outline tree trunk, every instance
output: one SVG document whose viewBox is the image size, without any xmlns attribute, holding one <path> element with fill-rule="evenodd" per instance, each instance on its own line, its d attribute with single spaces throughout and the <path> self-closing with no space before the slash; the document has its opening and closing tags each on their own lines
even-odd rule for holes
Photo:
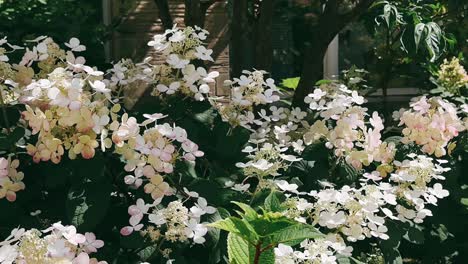
<svg viewBox="0 0 468 264">
<path fill-rule="evenodd" d="M 194 25 L 200 26 L 201 22 L 201 11 L 200 0 L 185 0 L 185 6 L 184 21 L 186 26 L 196 26 Z"/>
<path fill-rule="evenodd" d="M 304 109 L 305 105 L 304 98 L 312 91 L 314 87 L 316 82 L 322 79 L 323 75 L 323 59 L 327 49 L 328 44 L 311 43 L 311 44 L 306 50 L 304 56 L 304 60 L 301 74 L 299 83 L 295 91 L 293 98 L 293 106 L 297 106 Z"/>
<path fill-rule="evenodd" d="M 259 18 L 255 26 L 255 60 L 254 67 L 260 70 L 264 70 L 268 72 L 271 72 L 273 57 L 272 34 L 272 22 L 274 10 L 274 0 L 265 0 L 261 1 Z"/>
<path fill-rule="evenodd" d="M 159 16 L 160 18 L 164 28 L 167 29 L 171 29 L 173 26 L 173 20 L 169 9 L 168 0 L 154 0 L 158 8 Z"/>
<path fill-rule="evenodd" d="M 306 106 L 303 99 L 312 91 L 316 82 L 323 78 L 323 60 L 328 46 L 337 34 L 348 24 L 362 15 L 371 5 L 376 0 L 364 0 L 357 2 L 352 10 L 344 14 L 339 14 L 339 1 L 335 0 L 329 0 L 329 1 L 323 12 L 320 16 L 319 22 L 315 26 L 310 41 L 310 46 L 305 50 L 304 60 L 299 83 L 295 91 L 293 98 L 293 106 L 297 106 L 304 109 Z"/>
<path fill-rule="evenodd" d="M 247 35 L 249 27 L 248 26 L 247 16 L 248 12 L 248 0 L 237 0 L 233 2 L 233 14 L 231 24 L 230 60 L 230 74 L 231 78 L 235 77 L 239 77 L 244 69 L 250 69 L 246 54 L 249 50 Z"/>
</svg>

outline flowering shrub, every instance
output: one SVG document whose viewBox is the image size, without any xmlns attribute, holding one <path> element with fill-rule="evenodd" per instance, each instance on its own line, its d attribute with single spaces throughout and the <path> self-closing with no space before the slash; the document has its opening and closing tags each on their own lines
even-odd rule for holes
<svg viewBox="0 0 468 264">
<path fill-rule="evenodd" d="M 180 29 L 175 27 L 153 38 L 148 44 L 161 54 L 157 61 L 149 57 L 139 64 L 125 58 L 104 71 L 88 66 L 84 58 L 75 54 L 87 48 L 74 37 L 62 48 L 50 38 L 40 37 L 21 47 L 0 39 L 0 77 L 2 114 L 0 144 L 0 208 L 7 216 L 1 215 L 0 263 L 103 263 L 89 257 L 91 253 L 108 262 L 201 263 L 334 263 L 345 261 L 367 262 L 372 254 L 365 245 L 378 245 L 386 262 L 400 259 L 399 242 L 404 236 L 413 241 L 413 234 L 430 217 L 441 200 L 451 194 L 444 185 L 450 181 L 451 157 L 466 128 L 464 108 L 439 97 L 424 96 L 411 101 L 409 109 L 397 112 L 401 137 L 386 129 L 379 113 L 368 111 L 364 97 L 339 82 L 324 82 L 304 99 L 309 109 L 285 106 L 273 80 L 262 70 L 244 71 L 243 75 L 225 83 L 232 91 L 231 100 L 222 102 L 209 96 L 210 86 L 220 74 L 207 71 L 203 62 L 212 60 L 211 51 L 203 45 L 208 33 L 199 27 Z M 135 103 L 132 94 L 141 93 L 141 87 L 147 88 L 149 96 Z M 11 65 L 10 58 L 19 58 L 19 62 Z"/>
<path fill-rule="evenodd" d="M 5 264 L 12 263 L 72 263 L 81 264 L 88 263 L 103 264 L 108 263 L 105 261 L 98 261 L 94 258 L 90 259 L 89 254 L 97 252 L 98 249 L 104 246 L 104 242 L 97 239 L 93 233 L 79 234 L 74 226 L 64 226 L 59 222 L 54 224 L 50 227 L 42 231 L 35 229 L 26 230 L 17 228 L 12 230 L 10 235 L 0 244 L 0 261 Z"/>
</svg>

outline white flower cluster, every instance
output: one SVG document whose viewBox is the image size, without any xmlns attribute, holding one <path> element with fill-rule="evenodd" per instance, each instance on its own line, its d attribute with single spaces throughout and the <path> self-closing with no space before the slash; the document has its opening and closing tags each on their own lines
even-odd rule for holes
<svg viewBox="0 0 468 264">
<path fill-rule="evenodd" d="M 26 110 L 21 114 L 34 135 L 38 135 L 37 143 L 27 145 L 27 150 L 35 162 L 48 161 L 59 163 L 66 150 L 68 150 L 68 157 L 73 159 L 80 155 L 84 158 L 89 159 L 95 156 L 95 150 L 99 145 L 97 136 L 101 134 L 101 145 L 109 147 L 110 139 L 106 141 L 102 133 L 111 120 L 117 117 L 115 113 L 119 108 L 111 112 L 110 108 L 112 104 L 110 100 L 112 90 L 108 88 L 103 78 L 104 73 L 84 64 L 85 60 L 81 57 L 75 58 L 73 53 L 85 50 L 84 46 L 80 44 L 78 39 L 72 38 L 69 43 L 64 44 L 71 50 L 67 51 L 61 49 L 51 38 L 41 37 L 31 41 L 36 44 L 31 48 L 27 47 L 20 63 L 12 68 L 12 73 L 5 82 L 9 88 L 8 92 L 15 94 L 19 102 L 26 105 Z"/>
<path fill-rule="evenodd" d="M 104 246 L 104 241 L 96 239 L 94 233 L 79 234 L 74 226 L 64 226 L 59 222 L 42 231 L 35 229 L 28 230 L 16 228 L 12 230 L 10 235 L 5 240 L 0 242 L 0 263 L 5 264 L 9 264 L 16 263 L 20 264 L 39 263 L 81 264 L 106 264 L 107 262 L 103 261 L 99 261 L 94 258 L 90 258 L 89 254 L 97 252 L 98 249 Z"/>
<path fill-rule="evenodd" d="M 383 121 L 376 112 L 368 116 L 367 109 L 359 106 L 364 103 L 364 98 L 339 83 L 327 83 L 314 90 L 305 100 L 313 111 L 317 112 L 320 118 L 310 126 L 304 119 L 307 114 L 291 115 L 286 109 L 270 106 L 271 116 L 263 109 L 258 109 L 259 119 L 251 112 L 249 121 L 239 124 L 253 131 L 250 141 L 251 145 L 242 150 L 248 154 L 249 162 L 237 164 L 248 178 L 253 176 L 258 177 L 260 181 L 257 188 L 272 188 L 273 181 L 277 189 L 287 193 L 288 198 L 284 205 L 288 208 L 283 214 L 299 222 L 320 226 L 326 230 L 333 230 L 328 234 L 337 237 L 338 245 L 326 240 L 316 241 L 304 241 L 301 245 L 302 251 L 296 251 L 285 245 L 280 245 L 275 251 L 278 263 L 337 263 L 334 254 L 350 255 L 352 248 L 345 245 L 344 240 L 352 242 L 373 237 L 388 240 L 386 220 L 421 223 L 425 217 L 433 215 L 426 205 L 436 205 L 438 199 L 448 196 L 448 191 L 443 189 L 442 185 L 432 181 L 445 179 L 441 174 L 448 170 L 439 165 L 445 161 L 436 161 L 426 156 L 409 155 L 407 160 L 400 162 L 394 160 L 397 145 L 382 141 Z M 335 190 L 329 183 L 325 189 L 308 193 L 298 192 L 298 184 L 290 184 L 284 180 L 262 180 L 266 176 L 279 176 L 292 162 L 302 160 L 292 155 L 285 155 L 291 149 L 300 154 L 305 146 L 312 144 L 323 139 L 327 147 L 334 150 L 334 154 L 338 159 L 342 157 L 358 170 L 375 163 L 377 170 L 365 174 L 358 188 L 347 186 Z M 455 130 L 448 128 L 449 131 L 461 131 L 460 120 L 456 115 L 451 115 L 452 119 L 444 124 L 457 124 Z M 231 184 L 233 189 L 244 191 L 250 188 L 249 184 Z M 446 102 L 440 101 L 446 112 L 454 113 Z M 298 141 L 297 135 L 305 140 Z M 456 137 L 454 132 L 449 139 Z M 290 197 L 293 193 L 298 197 Z M 433 115 L 427 118 L 432 120 Z"/>
<path fill-rule="evenodd" d="M 320 113 L 320 116 L 325 120 L 332 119 L 336 120 L 340 118 L 348 109 L 356 105 L 362 105 L 364 102 L 364 98 L 359 95 L 357 91 L 353 91 L 351 90 L 343 84 L 332 82 L 320 85 L 318 88 L 314 89 L 313 93 L 309 94 L 304 100 L 305 103 L 309 104 L 309 108 Z"/>
<path fill-rule="evenodd" d="M 299 155 L 304 149 L 302 134 L 304 130 L 308 125 L 304 119 L 307 113 L 298 108 L 292 109 L 270 105 L 280 100 L 278 90 L 271 78 L 265 79 L 266 71 L 254 70 L 256 71 L 243 71 L 244 75 L 231 81 L 226 81 L 226 85 L 231 85 L 232 100 L 227 104 L 218 105 L 223 120 L 230 123 L 233 127 L 241 126 L 251 131 L 249 145 L 241 151 L 248 154 L 249 161 L 236 163 L 237 167 L 242 168 L 244 173 L 248 177 L 257 177 L 260 181 L 261 188 L 268 188 L 272 180 L 262 179 L 267 176 L 277 176 L 293 162 L 302 160 L 295 155 L 286 152 L 291 149 Z M 250 186 L 249 184 L 235 184 L 229 181 L 226 186 L 238 191 L 247 191 Z"/>
<path fill-rule="evenodd" d="M 284 192 L 298 195 L 297 198 L 290 198 L 284 203 L 287 208 L 284 214 L 300 222 L 307 223 L 331 230 L 339 237 L 343 236 L 348 241 L 353 242 L 373 237 L 381 239 L 388 239 L 386 221 L 390 219 L 396 221 L 422 223 L 425 217 L 432 215 L 432 211 L 425 206 L 429 204 L 436 205 L 438 200 L 449 195 L 448 191 L 443 189 L 441 183 L 432 183 L 436 180 L 446 179 L 440 174 L 450 170 L 439 165 L 446 162 L 438 160 L 434 162 L 432 158 L 422 155 L 415 155 L 409 155 L 409 159 L 401 162 L 394 161 L 392 165 L 396 168 L 387 181 L 376 172 L 365 174 L 360 188 L 354 188 L 346 185 L 339 189 L 329 187 L 322 190 L 305 193 L 297 191 L 298 185 L 281 181 L 277 182 L 279 189 Z M 287 255 L 293 258 L 298 258 L 298 253 L 291 253 Z M 303 254 L 311 253 L 305 250 Z M 298 196 L 307 195 L 303 198 Z"/>
<path fill-rule="evenodd" d="M 18 171 L 19 163 L 18 159 L 11 160 L 11 158 L 4 159 L 6 158 L 0 156 L 0 199 L 6 198 L 8 201 L 13 202 L 16 200 L 16 192 L 20 191 L 25 189 L 25 185 L 22 181 L 24 177 L 23 172 Z"/>
<path fill-rule="evenodd" d="M 338 157 L 344 157 L 348 163 L 358 169 L 362 169 L 363 165 L 367 166 L 374 161 L 378 161 L 384 163 L 392 162 L 395 151 L 395 147 L 394 143 L 381 142 L 381 133 L 384 128 L 383 122 L 377 112 L 374 112 L 367 122 L 367 109 L 360 106 L 364 101 L 363 97 L 359 96 L 356 91 L 352 91 L 342 84 L 332 83 L 322 85 L 306 97 L 305 101 L 310 104 L 311 109 L 319 112 L 322 119 L 317 120 L 314 124 L 309 127 L 309 131 L 304 134 L 304 141 L 306 145 L 312 144 L 321 139 L 325 139 L 327 147 L 334 150 L 334 154 Z M 370 123 L 369 127 L 366 123 Z"/>
<path fill-rule="evenodd" d="M 156 85 L 156 93 L 172 94 L 171 89 L 181 91 L 184 96 L 192 96 L 199 100 L 203 100 L 209 91 L 207 84 L 213 82 L 218 72 L 207 73 L 203 67 L 196 68 L 190 61 L 195 60 L 211 60 L 210 51 L 205 49 L 202 42 L 206 37 L 207 32 L 198 28 L 186 28 L 182 30 L 175 28 L 155 37 L 150 44 L 168 56 L 164 65 L 151 65 L 148 60 L 135 65 L 129 60 L 123 60 L 115 65 L 108 73 L 108 79 L 104 79 L 105 73 L 86 65 L 84 57 L 76 57 L 73 53 L 87 49 L 74 37 L 66 45 L 70 50 L 62 50 L 51 38 L 41 37 L 31 41 L 35 46 L 27 48 L 18 68 L 12 67 L 2 59 L 2 63 L 9 66 L 7 80 L 1 80 L 16 96 L 10 103 L 17 101 L 26 105 L 26 110 L 22 114 L 22 121 L 32 130 L 31 135 L 37 135 L 37 143 L 27 145 L 27 151 L 35 162 L 48 161 L 59 163 L 66 151 L 70 159 L 74 159 L 79 155 L 87 160 L 93 158 L 98 150 L 105 151 L 112 148 L 115 153 L 121 155 L 126 164 L 124 169 L 131 174 L 124 177 L 124 182 L 134 188 L 143 186 L 144 192 L 150 195 L 153 200 L 148 206 L 140 199 L 137 204 L 129 208 L 130 226 L 124 227 L 121 233 L 127 235 L 134 231 L 140 231 L 142 216 L 152 207 L 151 219 L 155 219 L 155 215 L 165 216 L 165 220 L 159 219 L 150 233 L 154 235 L 165 225 L 165 238 L 170 242 L 193 240 L 194 243 L 203 243 L 207 229 L 200 221 L 201 215 L 214 213 L 215 209 L 208 205 L 204 198 L 199 197 L 194 206 L 189 209 L 184 206 L 178 191 L 165 181 L 173 172 L 177 161 L 193 162 L 205 154 L 198 149 L 198 145 L 187 138 L 187 132 L 182 128 L 168 123 L 158 124 L 158 120 L 167 117 L 161 114 L 144 114 L 145 120 L 140 124 L 135 117 L 122 112 L 119 102 L 123 89 L 138 81 L 145 81 Z M 12 161 L 1 158 L 0 166 L 0 197 L 13 201 L 16 197 L 15 192 L 24 189 L 23 174 L 16 171 L 18 160 Z M 166 208 L 160 202 L 164 196 L 174 196 L 178 200 L 170 202 Z M 168 90 L 163 89 L 164 84 Z"/>
<path fill-rule="evenodd" d="M 206 200 L 195 192 L 191 192 L 184 188 L 184 193 L 189 197 L 184 201 L 177 200 L 168 203 L 166 207 L 161 207 L 161 202 L 162 198 L 156 200 L 150 204 L 146 204 L 143 199 L 138 199 L 135 205 L 129 207 L 128 212 L 131 217 L 129 221 L 130 225 L 122 228 L 120 232 L 122 235 L 127 236 L 131 234 L 135 231 L 140 231 L 142 235 L 148 235 L 152 241 L 158 241 L 162 239 L 172 242 L 186 242 L 190 240 L 197 244 L 203 244 L 208 230 L 204 223 L 201 223 L 201 216 L 216 213 L 216 208 L 209 206 Z M 189 208 L 184 205 L 184 203 L 196 199 L 194 205 Z M 147 216 L 149 225 L 144 229 L 145 225 L 141 223 L 145 215 Z"/>
<path fill-rule="evenodd" d="M 129 225 L 121 229 L 121 235 L 129 235 L 135 231 L 140 231 L 144 226 L 141 222 L 145 214 L 149 214 L 149 222 L 155 224 L 159 234 L 161 225 L 166 225 L 164 236 L 167 241 L 176 242 L 184 242 L 191 238 L 196 243 L 202 243 L 206 240 L 202 237 L 207 233 L 207 228 L 199 222 L 200 216 L 206 213 L 214 213 L 215 209 L 207 205 L 207 201 L 199 196 L 197 205 L 189 210 L 180 200 L 172 201 L 164 209 L 156 209 L 165 196 L 171 196 L 177 193 L 165 180 L 174 170 L 175 163 L 180 159 L 193 163 L 197 157 L 201 157 L 205 154 L 198 149 L 198 145 L 188 139 L 186 130 L 166 123 L 160 125 L 156 124 L 152 128 L 147 126 L 166 116 L 159 114 L 143 115 L 148 119 L 139 125 L 135 119 L 124 114 L 118 128 L 115 129 L 112 139 L 116 145 L 116 152 L 122 155 L 126 162 L 125 171 L 134 173 L 124 177 L 125 182 L 137 188 L 144 184 L 144 192 L 151 195 L 153 202 L 146 205 L 143 199 L 138 199 L 137 204 L 129 207 L 128 211 L 130 215 Z M 155 229 L 146 230 L 151 233 L 154 241 L 158 236 L 154 235 Z M 197 193 L 186 191 L 192 197 L 198 197 Z M 144 132 L 140 135 L 140 126 L 145 126 Z M 152 213 L 148 212 L 153 207 Z"/>
<path fill-rule="evenodd" d="M 249 153 L 248 157 L 250 160 L 245 163 L 240 162 L 236 164 L 236 166 L 243 169 L 243 174 L 249 177 L 254 176 L 260 178 L 260 179 L 267 176 L 276 176 L 280 175 L 280 170 L 287 168 L 288 164 L 292 163 L 292 162 L 301 160 L 301 158 L 297 158 L 296 156 L 284 154 L 287 148 L 281 148 L 270 143 L 266 143 L 256 148 L 251 147 L 253 146 L 248 146 L 242 151 Z"/>
<path fill-rule="evenodd" d="M 404 111 L 401 115 L 395 114 L 394 117 L 399 117 L 400 122 L 399 126 L 405 126 L 402 132 L 404 136 L 402 142 L 406 144 L 412 142 L 418 145 L 422 146 L 422 151 L 431 155 L 433 154 L 437 157 L 441 157 L 447 154 L 447 148 L 451 140 L 461 132 L 465 130 L 465 126 L 457 115 L 457 110 L 455 106 L 442 98 L 437 97 L 429 98 L 423 96 L 415 99 L 410 105 L 411 109 Z"/>
<path fill-rule="evenodd" d="M 252 124 L 260 124 L 261 120 L 255 120 L 255 107 L 270 104 L 279 100 L 280 98 L 278 94 L 279 91 L 276 86 L 273 79 L 269 78 L 265 80 L 266 71 L 257 70 L 250 71 L 244 70 L 243 73 L 240 77 L 225 81 L 225 86 L 230 86 L 231 90 L 231 98 L 229 104 L 220 104 L 219 106 L 221 115 L 224 120 L 235 126 L 239 125 L 250 129 Z"/>
<path fill-rule="evenodd" d="M 352 247 L 346 245 L 341 237 L 335 234 L 329 234 L 324 238 L 320 238 L 313 240 L 304 240 L 300 245 L 301 250 L 295 250 L 289 246 L 284 244 L 280 244 L 274 249 L 275 257 L 276 255 L 275 263 L 280 264 L 293 264 L 300 263 L 323 264 L 333 264 L 337 263 L 337 259 L 335 255 L 339 254 L 345 256 L 351 256 Z"/>
<path fill-rule="evenodd" d="M 155 87 L 151 95 L 166 95 L 181 94 L 184 96 L 192 97 L 198 101 L 202 101 L 206 99 L 210 91 L 209 84 L 214 83 L 219 74 L 217 71 L 209 72 L 203 67 L 197 65 L 196 60 L 203 61 L 213 61 L 211 55 L 213 51 L 206 48 L 203 42 L 207 38 L 208 32 L 196 26 L 180 29 L 175 26 L 172 29 L 166 30 L 164 34 L 155 35 L 152 40 L 148 42 L 148 46 L 152 46 L 158 52 L 162 53 L 165 59 L 165 63 L 157 64 L 151 64 L 152 57 L 145 59 L 142 63 L 134 64 L 131 60 L 125 59 L 114 65 L 114 68 L 108 72 L 111 76 L 110 86 L 126 86 L 130 85 L 136 81 L 142 81 Z"/>
<path fill-rule="evenodd" d="M 187 138 L 187 132 L 182 128 L 166 123 L 147 128 L 147 125 L 158 122 L 157 120 L 166 117 L 161 114 L 144 115 L 147 119 L 143 123 L 139 124 L 135 118 L 124 114 L 122 118 L 121 122 L 116 122 L 112 139 L 116 146 L 116 152 L 122 155 L 126 163 L 125 170 L 128 172 L 133 172 L 133 175 L 127 175 L 124 179 L 127 184 L 132 185 L 138 188 L 146 181 L 144 189 L 155 200 L 166 195 L 171 195 L 173 192 L 168 183 L 164 182 L 162 174 L 171 174 L 174 170 L 175 162 L 181 159 L 190 162 L 194 162 L 196 158 L 204 155 L 204 153 L 198 149 L 198 145 Z M 140 135 L 140 126 L 146 127 Z"/>
</svg>

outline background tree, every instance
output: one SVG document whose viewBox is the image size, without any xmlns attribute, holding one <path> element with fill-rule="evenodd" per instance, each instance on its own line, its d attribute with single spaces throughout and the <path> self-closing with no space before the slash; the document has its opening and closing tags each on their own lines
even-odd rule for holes
<svg viewBox="0 0 468 264">
<path fill-rule="evenodd" d="M 273 59 L 272 34 L 272 23 L 275 8 L 280 1 L 278 0 L 254 0 L 236 0 L 231 3 L 232 7 L 231 24 L 231 76 L 233 77 L 241 75 L 243 69 L 248 69 L 253 68 L 271 71 Z"/>
</svg>

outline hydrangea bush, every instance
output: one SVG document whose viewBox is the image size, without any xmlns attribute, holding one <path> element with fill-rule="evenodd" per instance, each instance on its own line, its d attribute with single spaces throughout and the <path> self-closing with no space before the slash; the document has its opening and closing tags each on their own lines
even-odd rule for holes
<svg viewBox="0 0 468 264">
<path fill-rule="evenodd" d="M 467 126 L 466 105 L 455 104 L 444 96 L 422 96 L 413 100 L 408 107 L 395 113 L 397 131 L 386 128 L 380 114 L 366 109 L 366 99 L 340 82 L 323 82 L 303 100 L 309 108 L 291 107 L 281 100 L 281 94 L 267 72 L 259 70 L 245 71 L 239 77 L 224 83 L 232 90 L 230 100 L 210 97 L 210 86 L 220 74 L 206 70 L 205 63 L 213 60 L 204 42 L 209 32 L 197 27 L 181 29 L 175 27 L 153 38 L 148 44 L 158 52 L 158 59 L 148 58 L 139 64 L 124 58 L 105 72 L 85 64 L 87 60 L 77 54 L 87 48 L 75 37 L 62 46 L 47 37 L 40 37 L 19 46 L 0 40 L 1 131 L 0 138 L 0 224 L 0 263 L 267 263 L 318 263 L 369 262 L 376 244 L 386 262 L 401 260 L 398 245 L 404 235 L 411 241 L 419 225 L 432 215 L 439 201 L 451 194 L 445 187 L 451 168 L 451 157 Z M 454 80 L 462 71 L 452 74 L 444 73 L 454 65 L 441 67 L 441 87 L 454 90 L 447 82 L 458 85 L 467 79 Z M 143 98 L 136 103 L 134 94 L 146 88 Z"/>
</svg>

